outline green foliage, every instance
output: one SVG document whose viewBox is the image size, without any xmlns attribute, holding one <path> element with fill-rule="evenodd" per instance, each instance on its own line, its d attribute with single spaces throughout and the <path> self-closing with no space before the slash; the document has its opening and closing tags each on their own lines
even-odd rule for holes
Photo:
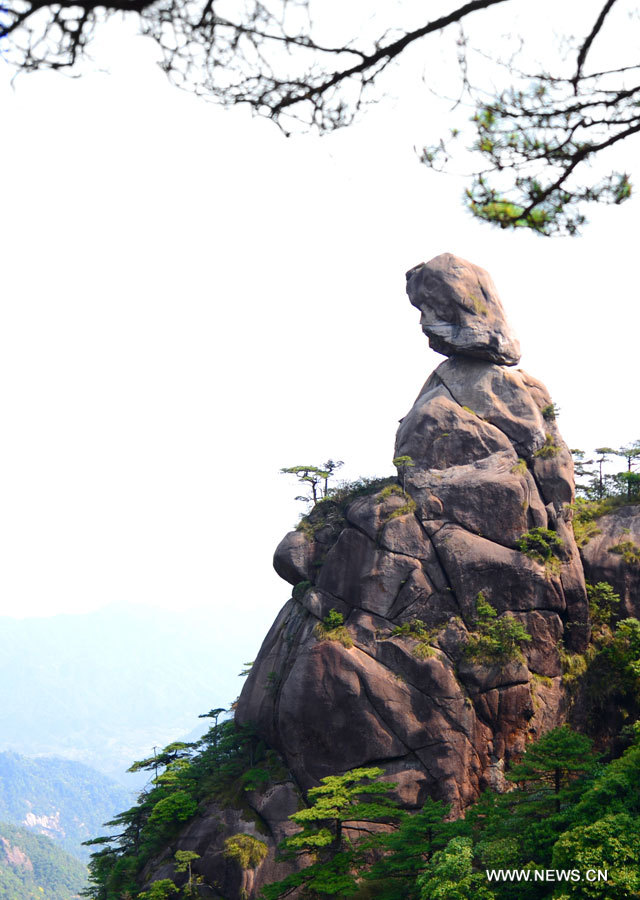
<svg viewBox="0 0 640 900">
<path fill-rule="evenodd" d="M 332 608 L 324 619 L 323 622 L 327 629 L 334 629 L 344 624 L 344 618 L 342 614 L 334 608 Z"/>
<path fill-rule="evenodd" d="M 511 468 L 511 473 L 516 474 L 520 474 L 524 475 L 528 470 L 527 464 L 525 459 L 519 458 L 517 463 Z"/>
<path fill-rule="evenodd" d="M 280 686 L 281 678 L 278 672 L 272 670 L 268 672 L 266 682 L 264 686 L 265 690 L 274 698 L 277 694 Z"/>
<path fill-rule="evenodd" d="M 596 502 L 587 500 L 583 498 L 577 498 L 575 502 L 572 506 L 573 514 L 572 523 L 574 538 L 578 547 L 584 546 L 593 537 L 601 532 L 597 525 L 596 520 L 600 513 L 598 511 L 603 501 Z"/>
<path fill-rule="evenodd" d="M 200 855 L 192 851 L 186 851 L 178 850 L 174 855 L 175 864 L 174 865 L 175 871 L 181 873 L 185 872 L 189 869 L 192 862 L 200 858 Z"/>
<path fill-rule="evenodd" d="M 420 896 L 421 900 L 493 900 L 494 894 L 488 889 L 485 873 L 473 873 L 473 843 L 471 838 L 459 836 L 451 839 L 445 848 L 436 852 L 423 873 L 418 877 L 418 885 L 421 891 Z"/>
<path fill-rule="evenodd" d="M 390 809 L 362 811 L 370 805 L 353 780 L 345 784 L 343 775 L 324 780 L 320 793 L 309 798 L 313 805 L 291 817 L 305 827 L 302 832 L 285 842 L 287 855 L 311 854 L 312 865 L 263 890 L 264 900 L 277 900 L 298 888 L 303 898 L 354 897 L 358 900 L 541 900 L 580 898 L 598 900 L 631 900 L 640 888 L 640 732 L 621 758 L 599 767 L 589 739 L 562 725 L 528 746 L 521 760 L 506 774 L 515 787 L 504 794 L 485 793 L 460 821 L 444 822 L 448 810 L 430 799 L 416 814 Z M 566 882 L 559 886 L 537 881 L 511 883 L 487 880 L 485 869 L 549 869 L 609 869 L 609 882 Z M 367 828 L 355 843 L 344 836 L 343 825 L 385 822 L 385 832 L 373 833 Z M 368 770 L 370 777 L 378 777 L 379 770 Z"/>
<path fill-rule="evenodd" d="M 563 684 L 567 687 L 573 690 L 580 684 L 588 668 L 588 661 L 585 654 L 577 653 L 569 653 L 561 647 L 559 650 L 560 661 L 563 669 Z"/>
<path fill-rule="evenodd" d="M 544 419 L 548 421 L 554 421 L 559 414 L 560 410 L 556 404 L 552 402 L 541 409 L 541 413 Z"/>
<path fill-rule="evenodd" d="M 626 471 L 613 476 L 621 494 L 628 503 L 640 501 L 640 472 Z"/>
<path fill-rule="evenodd" d="M 311 541 L 315 540 L 318 533 L 322 532 L 324 545 L 328 549 L 337 539 L 345 524 L 345 513 L 348 506 L 355 500 L 361 497 L 375 494 L 391 485 L 397 485 L 396 477 L 378 478 L 363 477 L 353 481 L 340 483 L 337 487 L 329 489 L 327 495 L 319 500 L 308 514 L 302 516 L 295 530 L 301 531 Z"/>
<path fill-rule="evenodd" d="M 321 466 L 303 465 L 281 468 L 280 473 L 294 475 L 303 486 L 307 486 L 311 490 L 311 495 L 295 497 L 298 500 L 316 503 L 322 498 L 326 498 L 329 493 L 328 481 L 336 469 L 342 466 L 344 462 L 330 459 Z"/>
<path fill-rule="evenodd" d="M 379 504 L 383 502 L 390 497 L 397 495 L 402 496 L 404 492 L 399 484 L 393 483 L 383 488 L 376 497 L 376 502 Z"/>
<path fill-rule="evenodd" d="M 224 843 L 224 856 L 235 861 L 243 870 L 254 869 L 258 867 L 268 854 L 268 847 L 266 843 L 248 834 L 240 833 L 226 839 Z"/>
<path fill-rule="evenodd" d="M 554 458 L 559 453 L 561 449 L 560 445 L 556 444 L 553 435 L 546 433 L 544 443 L 534 454 L 535 457 L 546 459 Z"/>
<path fill-rule="evenodd" d="M 589 607 L 590 619 L 593 627 L 597 628 L 610 625 L 613 616 L 620 603 L 620 597 L 607 582 L 599 582 L 594 585 L 588 582 L 586 584 Z"/>
<path fill-rule="evenodd" d="M 386 521 L 390 521 L 397 518 L 413 513 L 417 507 L 415 501 L 407 495 L 407 502 L 402 506 L 392 511 L 387 517 Z"/>
<path fill-rule="evenodd" d="M 400 507 L 390 512 L 386 517 L 385 522 L 414 512 L 417 507 L 415 501 L 407 495 L 405 489 L 394 483 L 388 485 L 381 490 L 376 499 L 376 503 L 381 503 L 390 497 L 398 495 L 406 497 L 406 502 Z"/>
<path fill-rule="evenodd" d="M 406 475 L 407 469 L 416 466 L 414 461 L 409 455 L 403 455 L 395 458 L 392 460 L 394 466 L 399 469 L 402 479 L 402 490 L 406 497 Z"/>
<path fill-rule="evenodd" d="M 598 104 L 598 82 L 583 78 L 579 61 L 577 80 L 541 72 L 533 78 L 520 72 L 521 79 L 511 79 L 513 85 L 487 100 L 483 92 L 478 92 L 473 122 L 475 137 L 472 148 L 484 157 L 466 193 L 467 205 L 472 214 L 503 229 L 526 228 L 543 235 L 578 233 L 585 220 L 581 207 L 585 202 L 622 203 L 631 195 L 631 184 L 627 173 L 614 172 L 599 180 L 583 184 L 572 179 L 574 170 L 587 162 L 598 147 L 602 134 L 594 132 L 601 122 L 584 116 L 584 110 Z M 425 148 L 421 161 L 438 169 L 447 162 L 451 151 L 448 144 L 441 140 L 439 146 Z M 598 24 L 592 33 L 597 34 Z"/>
<path fill-rule="evenodd" d="M 196 813 L 200 802 L 213 799 L 225 805 L 241 809 L 245 815 L 256 817 L 246 803 L 247 792 L 263 790 L 268 784 L 282 780 L 287 774 L 275 752 L 267 747 L 248 726 L 238 727 L 231 721 L 217 722 L 197 744 L 173 743 L 154 756 L 133 764 L 136 769 L 150 770 L 154 775 L 149 786 L 141 793 L 135 806 L 117 816 L 107 824 L 117 829 L 117 836 L 94 839 L 91 844 L 99 849 L 93 854 L 90 868 L 92 885 L 86 895 L 97 900 L 118 900 L 126 890 L 134 894 L 138 890 L 137 879 L 147 861 L 160 852 L 172 841 L 185 822 Z M 194 875 L 190 879 L 192 887 L 198 883 Z"/>
<path fill-rule="evenodd" d="M 328 502 L 336 505 L 341 511 L 345 511 L 347 506 L 360 497 L 373 495 L 390 485 L 396 484 L 396 478 L 393 476 L 379 478 L 367 477 L 363 477 L 350 481 L 341 482 L 338 486 L 330 491 Z"/>
<path fill-rule="evenodd" d="M 343 615 L 335 609 L 331 609 L 323 621 L 317 624 L 315 631 L 316 636 L 318 640 L 323 640 L 336 641 L 340 643 L 348 649 L 354 646 L 353 641 L 344 623 Z"/>
<path fill-rule="evenodd" d="M 175 884 L 171 879 L 161 879 L 153 882 L 148 891 L 141 892 L 138 896 L 138 900 L 166 900 L 173 894 L 178 893 L 178 889 Z"/>
<path fill-rule="evenodd" d="M 411 456 L 406 455 L 402 455 L 394 458 L 392 462 L 397 468 L 404 469 L 415 466 L 415 463 Z"/>
<path fill-rule="evenodd" d="M 58 846 L 48 837 L 34 833 L 29 829 L 0 822 L 0 897 L 4 900 L 34 900 L 38 898 L 45 900 L 73 900 L 86 883 L 87 872 L 84 865 Z"/>
<path fill-rule="evenodd" d="M 374 900 L 420 900 L 420 889 L 416 880 L 436 850 L 443 849 L 452 834 L 460 826 L 443 821 L 449 809 L 442 802 L 428 799 L 422 809 L 412 814 L 403 811 L 399 812 L 397 828 L 389 832 L 378 834 L 365 843 L 364 850 L 375 850 L 375 861 L 364 873 L 365 881 L 372 885 Z"/>
<path fill-rule="evenodd" d="M 361 828 L 363 824 L 394 820 L 398 815 L 395 803 L 386 795 L 397 785 L 377 780 L 384 774 L 382 768 L 372 767 L 351 770 L 343 775 L 328 776 L 322 779 L 320 785 L 307 793 L 310 806 L 288 817 L 301 827 L 301 831 L 285 839 L 280 849 L 285 859 L 311 853 L 315 855 L 316 863 L 263 889 L 264 900 L 275 900 L 286 895 L 296 887 L 302 887 L 304 897 L 338 896 L 346 897 L 357 893 L 357 881 L 352 869 L 357 857 L 345 832 L 349 825 Z"/>
<path fill-rule="evenodd" d="M 307 580 L 299 582 L 294 586 L 292 593 L 292 598 L 295 600 L 300 601 L 310 587 L 312 587 L 312 583 Z"/>
<path fill-rule="evenodd" d="M 628 446 L 617 449 L 606 447 L 596 448 L 597 459 L 586 460 L 584 451 L 572 450 L 576 480 L 576 489 L 581 498 L 591 502 L 604 504 L 602 508 L 595 507 L 594 519 L 619 505 L 636 503 L 640 501 L 640 472 L 636 471 L 640 465 L 640 441 L 635 441 Z M 626 470 L 617 472 L 606 471 L 605 466 L 611 463 L 610 457 L 622 457 L 626 463 Z"/>
<path fill-rule="evenodd" d="M 609 814 L 627 813 L 634 816 L 640 816 L 640 737 L 636 735 L 635 741 L 627 748 L 622 756 L 614 760 L 598 773 L 595 779 L 581 796 L 575 811 L 576 821 L 592 822 Z"/>
<path fill-rule="evenodd" d="M 583 873 L 590 869 L 607 871 L 607 880 L 592 883 L 570 882 L 562 889 L 567 898 L 592 898 L 596 900 L 624 900 L 640 896 L 640 868 L 637 863 L 640 858 L 640 817 L 633 817 L 623 813 L 607 815 L 593 823 L 580 825 L 564 833 L 557 841 L 553 850 L 552 865 L 559 869 L 567 868 L 578 869 Z"/>
<path fill-rule="evenodd" d="M 74 855 L 84 859 L 89 855 L 82 843 L 98 831 L 105 820 L 111 818 L 130 798 L 129 791 L 98 772 L 78 762 L 55 758 L 28 758 L 12 752 L 0 752 L 0 820 L 17 825 L 24 823 L 27 814 L 31 812 L 59 819 L 59 831 L 50 834 L 53 841 Z"/>
<path fill-rule="evenodd" d="M 187 882 L 183 885 L 182 892 L 183 897 L 200 897 L 201 894 L 198 886 L 204 883 L 204 877 L 193 873 L 192 868 L 192 863 L 201 858 L 200 855 L 192 851 L 177 850 L 174 855 L 174 868 L 176 873 L 187 873 Z"/>
<path fill-rule="evenodd" d="M 182 790 L 178 790 L 160 800 L 154 805 L 149 818 L 149 823 L 160 822 L 170 823 L 179 822 L 183 822 L 192 817 L 195 813 L 197 809 L 197 804 L 194 798 L 188 793 Z"/>
<path fill-rule="evenodd" d="M 611 552 L 622 556 L 625 562 L 629 565 L 640 566 L 640 547 L 628 539 L 609 548 L 609 552 Z"/>
<path fill-rule="evenodd" d="M 571 730 L 566 724 L 547 733 L 535 743 L 529 746 L 519 763 L 513 766 L 506 777 L 510 781 L 515 782 L 530 795 L 529 808 L 532 804 L 541 813 L 545 811 L 559 813 L 574 780 L 592 771 L 595 763 L 590 739 Z"/>
<path fill-rule="evenodd" d="M 301 892 L 298 896 L 311 900 L 329 897 L 349 898 L 358 892 L 357 880 L 354 874 L 354 868 L 357 862 L 356 854 L 348 847 L 332 856 L 314 863 L 280 881 L 265 885 L 260 896 L 261 900 L 277 900 L 288 895 L 298 888 Z"/>
<path fill-rule="evenodd" d="M 563 542 L 556 532 L 543 527 L 536 527 L 523 534 L 517 542 L 518 549 L 530 558 L 544 565 L 547 570 L 554 573 L 557 569 L 559 560 L 564 548 Z"/>
<path fill-rule="evenodd" d="M 531 641 L 531 637 L 522 624 L 510 612 L 498 617 L 496 610 L 486 599 L 481 591 L 476 598 L 476 608 L 477 616 L 474 630 L 471 634 L 466 649 L 466 656 L 473 661 L 484 664 L 495 664 L 504 665 L 510 661 L 522 659 L 521 648 L 522 644 Z"/>
<path fill-rule="evenodd" d="M 418 659 L 423 660 L 436 655 L 436 652 L 431 645 L 439 629 L 429 629 L 422 620 L 414 619 L 394 627 L 391 633 L 390 637 L 406 637 L 412 639 L 416 642 L 411 652 Z"/>
<path fill-rule="evenodd" d="M 593 661 L 593 680 L 597 685 L 602 698 L 618 696 L 622 698 L 628 698 L 635 703 L 640 703 L 640 622 L 634 618 L 628 618 L 619 622 L 610 638 L 606 642 Z"/>
</svg>

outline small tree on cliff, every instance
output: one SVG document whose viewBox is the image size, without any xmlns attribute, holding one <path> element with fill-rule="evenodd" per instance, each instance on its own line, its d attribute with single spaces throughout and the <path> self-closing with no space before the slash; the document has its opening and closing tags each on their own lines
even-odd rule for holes
<svg viewBox="0 0 640 900">
<path fill-rule="evenodd" d="M 200 859 L 200 855 L 192 851 L 184 850 L 178 850 L 174 855 L 174 868 L 177 873 L 187 873 L 187 881 L 182 889 L 184 897 L 196 897 L 200 896 L 199 885 L 204 882 L 203 876 L 193 873 L 192 868 L 192 864 L 195 860 Z"/>
<path fill-rule="evenodd" d="M 303 888 L 305 897 L 318 898 L 328 896 L 348 897 L 356 893 L 358 886 L 354 872 L 358 863 L 358 850 L 350 838 L 350 833 L 365 835 L 374 832 L 366 825 L 394 819 L 399 815 L 395 804 L 387 795 L 396 785 L 376 780 L 383 774 L 383 769 L 372 767 L 351 770 L 343 775 L 329 776 L 322 779 L 320 786 L 310 789 L 308 796 L 311 806 L 288 817 L 302 827 L 302 831 L 284 840 L 280 848 L 283 858 L 287 859 L 313 854 L 317 861 L 306 868 L 264 888 L 263 900 L 277 900 L 288 895 L 298 888 Z"/>
<path fill-rule="evenodd" d="M 616 479 L 627 499 L 632 500 L 640 494 L 640 474 L 636 470 L 640 464 L 640 440 L 636 440 L 631 444 L 614 451 L 615 454 L 625 459 L 627 466 L 626 471 L 618 474 Z"/>
<path fill-rule="evenodd" d="M 408 468 L 415 466 L 415 463 L 411 456 L 407 455 L 402 455 L 393 459 L 392 463 L 399 470 L 402 480 L 402 487 L 403 493 L 406 497 L 405 480 L 406 482 L 406 472 Z"/>
<path fill-rule="evenodd" d="M 328 482 L 334 471 L 343 465 L 343 461 L 336 461 L 329 459 L 321 466 L 300 465 L 282 468 L 280 473 L 295 475 L 302 484 L 311 488 L 311 496 L 299 496 L 294 499 L 305 502 L 312 502 L 314 506 L 319 500 L 326 498 L 329 494 Z"/>
<path fill-rule="evenodd" d="M 178 889 L 171 879 L 162 879 L 153 882 L 148 890 L 139 894 L 139 900 L 167 900 L 172 895 L 178 893 Z"/>
</svg>

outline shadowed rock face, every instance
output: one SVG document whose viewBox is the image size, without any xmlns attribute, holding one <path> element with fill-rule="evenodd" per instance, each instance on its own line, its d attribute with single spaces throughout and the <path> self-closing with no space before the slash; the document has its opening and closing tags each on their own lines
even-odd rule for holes
<svg viewBox="0 0 640 900">
<path fill-rule="evenodd" d="M 493 282 L 486 271 L 449 253 L 444 253 L 427 263 L 422 263 L 407 272 L 407 290 L 411 303 L 422 311 L 421 322 L 423 332 L 428 336 L 430 345 L 434 350 L 447 356 L 462 355 L 511 366 L 517 364 L 520 358 L 520 346 L 509 328 Z"/>
<path fill-rule="evenodd" d="M 617 618 L 635 617 L 640 619 L 640 564 L 626 560 L 623 554 L 616 552 L 611 548 L 627 543 L 634 545 L 640 553 L 640 505 L 630 505 L 621 507 L 597 520 L 598 533 L 580 550 L 587 580 L 594 584 L 603 581 L 610 583 L 621 598 L 620 608 L 617 612 Z"/>
<path fill-rule="evenodd" d="M 523 372 L 505 369 L 518 361 L 519 351 L 487 273 L 446 253 L 408 273 L 410 301 L 422 309 L 422 324 L 434 347 L 451 356 L 429 377 L 398 430 L 394 456 L 410 456 L 416 465 L 406 470 L 406 497 L 399 486 L 348 503 L 339 528 L 323 526 L 321 505 L 315 509 L 316 527 L 288 534 L 278 547 L 274 562 L 278 574 L 299 588 L 281 611 L 264 642 L 238 703 L 237 720 L 254 723 L 261 735 L 280 752 L 304 791 L 324 776 L 367 764 L 382 764 L 407 808 L 421 805 L 428 794 L 451 803 L 454 815 L 471 803 L 486 785 L 501 786 L 504 762 L 530 739 L 562 721 L 564 711 L 558 648 L 562 640 L 570 650 L 583 650 L 588 640 L 587 607 L 582 567 L 565 506 L 573 500 L 572 459 L 550 414 L 551 400 L 543 385 Z M 520 658 L 498 662 L 472 660 L 465 647 L 477 623 L 476 601 L 480 591 L 499 613 L 516 616 L 532 637 Z M 534 527 L 554 529 L 564 543 L 554 568 L 547 567 L 518 550 L 518 538 Z M 316 627 L 332 608 L 341 612 L 354 646 L 321 638 Z M 395 627 L 419 619 L 428 632 L 427 639 L 393 633 Z"/>
</svg>

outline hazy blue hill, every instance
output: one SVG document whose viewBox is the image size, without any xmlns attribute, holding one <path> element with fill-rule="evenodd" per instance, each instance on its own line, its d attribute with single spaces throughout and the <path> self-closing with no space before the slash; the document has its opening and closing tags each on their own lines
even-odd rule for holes
<svg viewBox="0 0 640 900">
<path fill-rule="evenodd" d="M 113 780 L 82 763 L 56 758 L 26 758 L 11 752 L 1 752 L 0 757 L 0 820 L 27 827 L 34 832 L 47 835 L 71 853 L 88 858 L 90 850 L 81 846 L 82 841 L 103 832 L 102 824 L 133 803 L 135 795 Z"/>
<path fill-rule="evenodd" d="M 5 900 L 68 900 L 78 897 L 78 893 L 86 883 L 86 870 L 84 865 L 44 836 L 32 833 L 27 829 L 0 822 L 0 899 Z"/>
<path fill-rule="evenodd" d="M 229 664 L 230 653 L 237 654 L 237 648 L 215 621 L 195 612 L 188 615 L 143 607 L 115 606 L 85 615 L 65 615 L 36 619 L 0 618 L 0 750 L 12 750 L 28 756 L 50 755 L 76 759 L 134 786 L 136 781 L 123 773 L 133 760 L 149 753 L 154 745 L 162 746 L 191 732 L 198 723 L 198 715 L 216 706 L 227 706 L 241 689 L 237 662 Z"/>
</svg>

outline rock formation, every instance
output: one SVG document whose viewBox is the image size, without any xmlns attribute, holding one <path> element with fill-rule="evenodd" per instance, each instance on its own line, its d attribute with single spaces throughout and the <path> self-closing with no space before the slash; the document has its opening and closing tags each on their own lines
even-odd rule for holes
<svg viewBox="0 0 640 900">
<path fill-rule="evenodd" d="M 425 264 L 418 265 L 407 273 L 407 290 L 411 303 L 421 311 L 421 325 L 433 349 L 448 356 L 455 355 L 468 356 L 510 366 L 516 365 L 520 358 L 520 347 L 507 325 L 502 306 L 491 278 L 486 271 L 446 252 Z"/>
<path fill-rule="evenodd" d="M 197 869 L 224 897 L 256 896 L 262 885 L 292 870 L 274 859 L 276 844 L 296 827 L 287 818 L 298 809 L 305 791 L 325 776 L 368 764 L 383 767 L 405 809 L 418 809 L 428 796 L 447 801 L 454 817 L 475 800 L 484 786 L 504 787 L 503 765 L 530 740 L 563 721 L 566 713 L 559 650 L 582 651 L 589 640 L 585 581 L 569 518 L 574 495 L 572 458 L 557 430 L 553 404 L 543 384 L 514 367 L 520 348 L 510 331 L 493 284 L 484 271 L 447 253 L 409 271 L 407 289 L 432 346 L 448 357 L 428 378 L 398 430 L 394 458 L 406 457 L 399 478 L 321 501 L 277 547 L 273 565 L 294 590 L 266 637 L 237 704 L 236 722 L 254 727 L 259 737 L 278 752 L 291 775 L 245 797 L 252 814 L 213 801 L 187 826 L 171 849 L 193 849 L 201 856 Z M 506 655 L 478 653 L 480 600 L 503 626 L 514 627 L 517 619 L 531 639 Z M 224 855 L 224 838 L 237 833 L 250 834 L 268 843 L 270 853 L 249 883 Z M 145 870 L 147 880 L 173 875 L 169 852 Z M 551 554 L 535 552 L 537 538 L 554 548 Z"/>
<path fill-rule="evenodd" d="M 288 533 L 275 552 L 274 567 L 295 589 L 266 638 L 238 703 L 237 720 L 255 725 L 260 735 L 279 751 L 303 791 L 326 775 L 369 764 L 382 765 L 406 808 L 420 807 L 428 794 L 449 802 L 455 815 L 473 801 L 487 784 L 501 785 L 504 762 L 528 740 L 559 723 L 564 715 L 559 646 L 582 651 L 588 639 L 586 592 L 580 559 L 568 518 L 574 490 L 572 459 L 557 429 L 551 399 L 542 384 L 522 371 L 507 369 L 519 361 L 519 345 L 511 333 L 492 281 L 484 271 L 448 253 L 409 271 L 406 289 L 433 348 L 449 357 L 430 375 L 398 430 L 394 456 L 410 456 L 415 465 L 406 468 L 406 495 L 398 485 L 355 499 L 340 511 L 329 500 L 316 506 L 303 529 Z M 484 660 L 470 657 L 466 646 L 477 625 L 477 603 L 480 593 L 496 610 L 520 620 L 532 638 L 519 658 Z M 557 534 L 557 558 L 546 560 L 518 549 L 521 537 L 533 529 L 549 529 Z M 343 615 L 348 640 L 328 639 L 318 626 L 333 609 Z"/>
<path fill-rule="evenodd" d="M 620 608 L 617 612 L 617 618 L 633 617 L 640 618 L 640 507 L 635 504 L 621 507 L 598 519 L 597 524 L 597 532 L 581 550 L 586 578 L 592 583 L 608 582 L 620 596 L 621 600 Z"/>
</svg>

